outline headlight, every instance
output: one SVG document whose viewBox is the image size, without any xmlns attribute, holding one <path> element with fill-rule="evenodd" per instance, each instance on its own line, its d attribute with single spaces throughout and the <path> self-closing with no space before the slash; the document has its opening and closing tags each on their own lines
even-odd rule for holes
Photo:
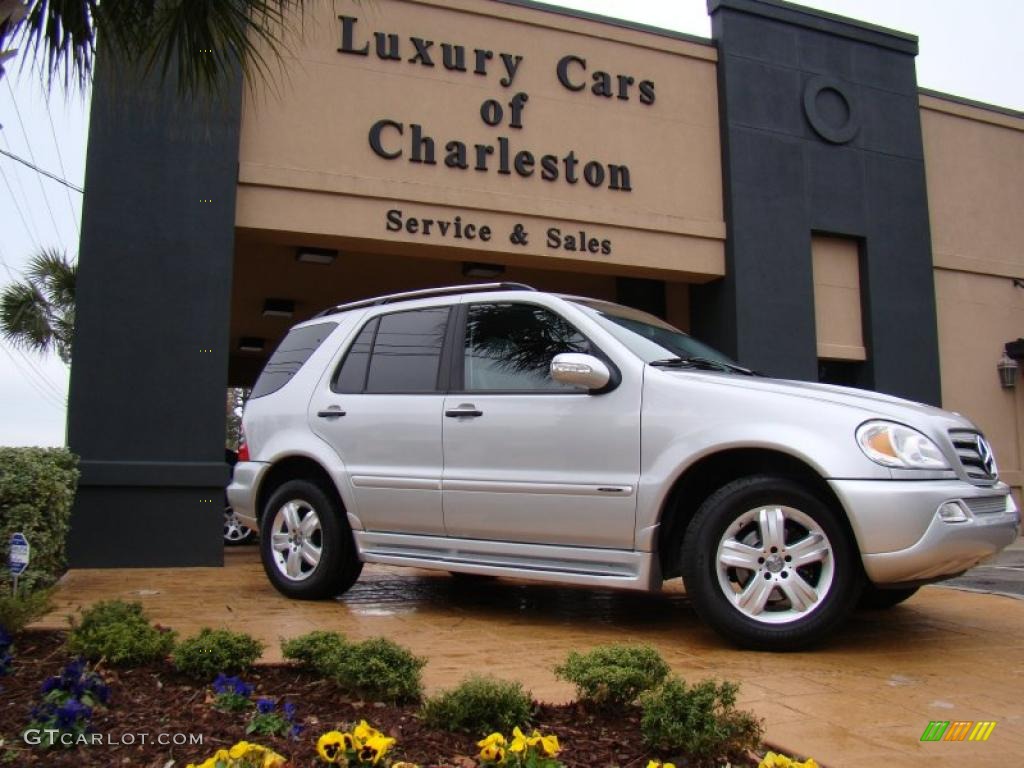
<svg viewBox="0 0 1024 768">
<path fill-rule="evenodd" d="M 941 470 L 950 468 L 946 460 L 934 442 L 918 431 L 904 425 L 885 421 L 870 421 L 863 424 L 857 429 L 856 436 L 858 444 L 867 457 L 878 464 L 889 467 L 907 469 Z"/>
</svg>

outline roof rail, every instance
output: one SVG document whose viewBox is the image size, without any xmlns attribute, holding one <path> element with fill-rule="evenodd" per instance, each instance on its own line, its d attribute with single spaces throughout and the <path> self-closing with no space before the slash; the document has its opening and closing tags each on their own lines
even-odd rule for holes
<svg viewBox="0 0 1024 768">
<path fill-rule="evenodd" d="M 477 293 L 514 290 L 535 291 L 533 287 L 525 284 L 513 282 L 492 283 L 461 285 L 442 287 L 397 293 L 369 299 L 342 304 L 326 309 L 313 316 L 317 318 L 358 308 L 382 305 L 417 299 L 428 298 L 463 293 Z"/>
</svg>

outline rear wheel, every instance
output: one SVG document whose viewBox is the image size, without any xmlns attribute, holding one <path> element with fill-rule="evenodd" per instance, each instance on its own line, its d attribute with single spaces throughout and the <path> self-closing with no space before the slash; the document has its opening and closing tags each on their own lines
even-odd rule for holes
<svg viewBox="0 0 1024 768">
<path fill-rule="evenodd" d="M 316 483 L 302 478 L 285 482 L 269 498 L 262 517 L 260 548 L 264 568 L 272 584 L 284 595 L 298 599 L 318 599 L 332 597 L 349 589 L 359 576 L 363 565 L 357 555 L 350 526 L 340 505 Z"/>
<path fill-rule="evenodd" d="M 805 487 L 789 479 L 764 475 L 735 480 L 718 490 L 703 503 L 687 531 L 682 550 L 683 579 L 698 615 L 726 638 L 742 646 L 766 650 L 792 650 L 814 643 L 832 631 L 848 614 L 857 601 L 863 583 L 856 552 L 839 517 L 828 505 Z"/>
<path fill-rule="evenodd" d="M 891 589 L 881 589 L 873 585 L 867 584 L 861 596 L 857 607 L 868 610 L 883 610 L 891 608 L 905 601 L 918 592 L 919 587 L 911 587 Z"/>
</svg>

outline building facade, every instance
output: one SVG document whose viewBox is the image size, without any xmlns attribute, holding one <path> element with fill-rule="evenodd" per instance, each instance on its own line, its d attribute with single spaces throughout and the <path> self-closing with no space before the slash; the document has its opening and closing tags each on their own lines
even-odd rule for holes
<svg viewBox="0 0 1024 768">
<path fill-rule="evenodd" d="M 83 459 L 68 555 L 76 566 L 209 565 L 221 563 L 225 386 L 249 386 L 289 326 L 333 304 L 382 293 L 495 278 L 624 302 L 657 313 L 765 374 L 864 387 L 963 411 L 986 431 L 1001 461 L 1002 477 L 1019 489 L 1024 444 L 1020 390 L 1001 387 L 996 368 L 1005 344 L 1024 334 L 1024 115 L 918 89 L 915 71 L 916 37 L 770 0 L 709 0 L 713 37 L 707 40 L 521 0 L 344 0 L 310 4 L 269 83 L 243 84 L 240 77 L 214 101 L 183 103 L 170 87 L 99 70 L 93 92 L 69 417 L 70 445 Z"/>
</svg>

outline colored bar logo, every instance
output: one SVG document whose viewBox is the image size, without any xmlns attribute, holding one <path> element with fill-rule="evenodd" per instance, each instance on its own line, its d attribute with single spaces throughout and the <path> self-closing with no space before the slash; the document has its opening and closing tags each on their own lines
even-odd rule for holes
<svg viewBox="0 0 1024 768">
<path fill-rule="evenodd" d="M 932 742 L 941 741 L 987 741 L 996 726 L 996 721 L 930 721 L 919 740 Z"/>
</svg>

